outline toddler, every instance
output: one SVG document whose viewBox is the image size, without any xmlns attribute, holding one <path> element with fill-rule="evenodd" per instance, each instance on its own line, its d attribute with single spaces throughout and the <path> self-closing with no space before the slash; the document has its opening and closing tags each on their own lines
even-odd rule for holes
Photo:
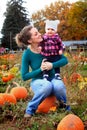
<svg viewBox="0 0 87 130">
<path fill-rule="evenodd" d="M 59 23 L 59 20 L 47 20 L 45 26 L 45 32 L 46 32 L 43 36 L 43 41 L 40 43 L 41 51 L 40 53 L 45 57 L 46 61 L 53 62 L 58 61 L 61 57 L 62 53 L 63 55 L 64 46 L 62 42 L 60 37 L 59 36 L 57 32 L 57 27 Z M 61 79 L 60 74 L 60 68 L 55 68 L 55 78 L 57 79 Z M 49 77 L 49 71 L 45 70 L 44 72 L 43 70 L 43 77 L 44 79 L 48 79 Z"/>
</svg>

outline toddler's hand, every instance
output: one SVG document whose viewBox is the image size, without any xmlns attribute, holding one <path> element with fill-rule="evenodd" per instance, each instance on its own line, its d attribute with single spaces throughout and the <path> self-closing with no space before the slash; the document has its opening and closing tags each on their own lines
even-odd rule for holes
<svg viewBox="0 0 87 130">
<path fill-rule="evenodd" d="M 59 55 L 62 55 L 63 53 L 63 51 L 61 50 L 59 50 Z"/>
</svg>

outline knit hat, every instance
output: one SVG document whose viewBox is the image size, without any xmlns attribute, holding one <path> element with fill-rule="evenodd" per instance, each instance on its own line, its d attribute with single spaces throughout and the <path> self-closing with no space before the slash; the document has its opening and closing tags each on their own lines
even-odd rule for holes
<svg viewBox="0 0 87 130">
<path fill-rule="evenodd" d="M 49 28 L 51 28 L 55 30 L 56 31 L 57 31 L 57 27 L 60 22 L 58 21 L 60 20 L 46 20 L 45 23 L 46 23 L 45 26 L 45 31 Z"/>
</svg>

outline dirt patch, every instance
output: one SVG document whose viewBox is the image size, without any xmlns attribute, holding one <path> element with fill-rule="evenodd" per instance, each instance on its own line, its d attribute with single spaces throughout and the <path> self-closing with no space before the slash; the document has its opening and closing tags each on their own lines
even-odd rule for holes
<svg viewBox="0 0 87 130">
<path fill-rule="evenodd" d="M 7 121 L 1 124 L 0 125 L 0 130 L 25 130 L 29 128 L 31 128 L 31 121 L 29 120 L 21 120 L 20 123 L 18 123 L 15 121 L 16 122 L 11 121 Z M 56 130 L 57 126 L 57 123 L 56 126 L 53 128 L 51 128 L 45 124 L 46 125 L 42 126 L 44 129 L 45 130 Z M 84 122 L 85 129 L 83 130 L 87 130 L 87 121 Z M 41 130 L 42 129 L 38 127 L 37 130 Z"/>
</svg>

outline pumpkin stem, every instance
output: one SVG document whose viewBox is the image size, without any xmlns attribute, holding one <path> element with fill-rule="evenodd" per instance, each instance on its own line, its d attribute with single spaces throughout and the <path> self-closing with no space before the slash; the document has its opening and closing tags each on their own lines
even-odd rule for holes
<svg viewBox="0 0 87 130">
<path fill-rule="evenodd" d="M 11 86 L 9 85 L 6 90 L 5 93 L 8 93 Z"/>
<path fill-rule="evenodd" d="M 13 85 L 14 83 L 17 87 L 21 87 L 20 86 L 17 82 L 13 81 Z"/>
</svg>

